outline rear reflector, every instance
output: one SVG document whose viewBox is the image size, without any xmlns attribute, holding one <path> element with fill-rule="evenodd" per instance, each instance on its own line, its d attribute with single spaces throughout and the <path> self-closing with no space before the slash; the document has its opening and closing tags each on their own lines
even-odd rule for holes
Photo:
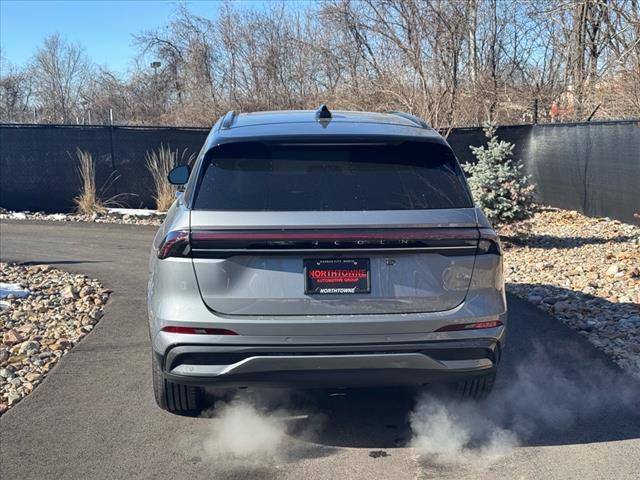
<svg viewBox="0 0 640 480">
<path fill-rule="evenodd" d="M 436 332 L 459 331 L 467 330 L 482 329 L 495 328 L 503 325 L 502 321 L 487 321 L 483 322 L 479 322 L 463 324 L 454 324 L 445 326 L 440 328 L 436 330 Z"/>
<path fill-rule="evenodd" d="M 162 329 L 162 331 L 169 333 L 187 334 L 210 335 L 237 335 L 237 333 L 227 329 L 209 328 L 184 327 L 182 326 L 167 326 Z"/>
</svg>

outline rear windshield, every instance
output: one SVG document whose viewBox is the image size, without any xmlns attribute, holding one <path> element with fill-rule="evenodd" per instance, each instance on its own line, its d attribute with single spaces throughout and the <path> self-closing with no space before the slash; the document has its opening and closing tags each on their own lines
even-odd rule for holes
<svg viewBox="0 0 640 480">
<path fill-rule="evenodd" d="M 204 210 L 246 211 L 332 211 L 433 209 L 472 207 L 472 202 L 455 157 L 447 147 L 435 144 L 409 142 L 398 145 L 307 145 L 292 146 L 257 144 L 231 144 L 218 147 L 211 153 L 195 199 L 194 208 Z"/>
</svg>

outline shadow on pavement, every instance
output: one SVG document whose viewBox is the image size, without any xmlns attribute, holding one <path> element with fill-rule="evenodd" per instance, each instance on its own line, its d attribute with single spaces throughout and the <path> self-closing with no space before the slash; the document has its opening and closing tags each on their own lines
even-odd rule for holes
<svg viewBox="0 0 640 480">
<path fill-rule="evenodd" d="M 22 262 L 19 264 L 25 266 L 46 265 L 65 265 L 88 264 L 103 263 L 102 261 L 88 260 L 40 260 L 38 261 L 30 261 Z"/>
</svg>

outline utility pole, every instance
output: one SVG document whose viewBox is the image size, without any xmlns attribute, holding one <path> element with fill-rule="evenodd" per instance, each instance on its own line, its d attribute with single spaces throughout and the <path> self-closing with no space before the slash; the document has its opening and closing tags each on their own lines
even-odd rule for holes
<svg viewBox="0 0 640 480">
<path fill-rule="evenodd" d="M 111 168 L 111 175 L 113 175 L 113 184 L 114 194 L 118 196 L 118 187 L 117 182 L 118 176 L 116 176 L 116 162 L 115 158 L 114 137 L 113 114 L 113 109 L 109 107 L 109 136 L 110 146 Z"/>
<path fill-rule="evenodd" d="M 86 119 L 87 107 L 89 103 L 87 100 L 82 100 L 80 103 L 83 109 L 83 116 L 82 114 L 83 121 L 83 125 L 86 125 L 87 123 Z"/>
<path fill-rule="evenodd" d="M 161 68 L 161 62 L 159 61 L 153 61 L 150 65 L 152 69 L 153 67 L 154 73 L 154 88 L 155 110 L 155 115 L 159 115 L 160 112 L 158 100 L 158 84 L 157 71 L 160 66 Z"/>
</svg>

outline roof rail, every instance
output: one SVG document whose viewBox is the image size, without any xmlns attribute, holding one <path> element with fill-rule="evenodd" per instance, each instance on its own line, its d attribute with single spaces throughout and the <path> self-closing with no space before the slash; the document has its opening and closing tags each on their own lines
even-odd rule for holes
<svg viewBox="0 0 640 480">
<path fill-rule="evenodd" d="M 220 129 L 230 129 L 237 116 L 236 112 L 233 110 L 231 110 L 224 115 L 221 125 Z"/>
<path fill-rule="evenodd" d="M 418 117 L 408 113 L 400 111 L 389 111 L 387 113 L 402 117 L 414 123 L 420 127 L 425 129 L 429 129 L 431 128 L 425 121 Z"/>
<path fill-rule="evenodd" d="M 325 104 L 321 104 L 319 108 L 317 109 L 315 114 L 317 119 L 322 120 L 327 120 L 332 118 L 332 114 L 328 108 Z"/>
</svg>

